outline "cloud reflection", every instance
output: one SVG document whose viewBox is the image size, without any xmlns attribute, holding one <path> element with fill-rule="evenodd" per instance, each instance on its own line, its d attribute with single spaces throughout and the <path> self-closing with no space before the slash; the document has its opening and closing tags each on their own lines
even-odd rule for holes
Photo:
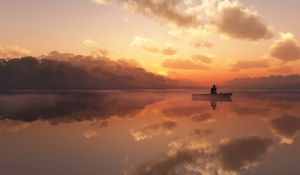
<svg viewBox="0 0 300 175">
<path fill-rule="evenodd" d="M 244 138 L 228 139 L 216 145 L 200 139 L 191 138 L 179 139 L 169 143 L 169 150 L 158 158 L 135 167 L 132 167 L 126 170 L 126 175 L 157 175 L 164 174 L 168 175 L 191 174 L 217 174 L 236 175 L 247 169 L 256 165 L 262 155 L 266 153 L 273 143 L 270 139 L 257 136 L 251 136 Z"/>
<path fill-rule="evenodd" d="M 196 106 L 178 106 L 176 107 L 169 107 L 162 110 L 162 113 L 167 117 L 171 117 L 169 118 L 176 117 L 192 117 L 192 116 L 201 114 L 207 110 L 209 109 L 207 108 Z"/>
<path fill-rule="evenodd" d="M 246 169 L 254 165 L 260 156 L 265 153 L 272 144 L 273 143 L 270 139 L 258 137 L 259 136 L 251 136 L 247 138 L 233 139 L 229 139 L 224 141 L 219 145 L 219 149 L 218 152 L 220 157 L 220 161 L 224 169 L 230 171 L 235 171 L 243 169 Z"/>
<path fill-rule="evenodd" d="M 233 110 L 234 114 L 235 112 L 237 116 L 242 117 L 261 116 L 259 117 L 264 116 L 268 116 L 269 112 L 270 114 L 270 109 L 266 108 L 259 107 L 255 107 L 251 106 L 251 107 L 246 106 L 234 105 L 232 110 Z"/>
<path fill-rule="evenodd" d="M 214 117 L 211 113 L 204 113 L 202 114 L 193 116 L 192 119 L 194 121 L 204 123 L 212 123 L 216 121 Z"/>
<path fill-rule="evenodd" d="M 175 122 L 171 121 L 167 121 L 157 124 L 155 124 L 145 125 L 139 128 L 135 129 L 131 129 L 130 132 L 131 134 L 137 142 L 138 141 L 152 138 L 161 134 L 162 133 L 166 133 L 164 134 L 168 135 L 172 134 L 172 129 L 176 128 L 179 125 Z"/>
<path fill-rule="evenodd" d="M 105 120 L 114 116 L 125 118 L 134 116 L 148 105 L 156 102 L 162 99 L 162 96 L 154 96 L 149 93 L 116 93 L 78 92 L 48 93 L 39 93 L 35 94 L 27 93 L 15 93 L 3 95 L 0 96 L 0 120 L 10 119 L 11 120 L 27 122 L 32 122 L 38 120 L 48 121 L 50 123 L 54 125 L 62 123 L 68 123 L 84 121 Z"/>
<path fill-rule="evenodd" d="M 92 122 L 87 130 L 83 133 L 84 137 L 89 138 L 87 139 L 97 136 L 98 132 L 98 129 L 103 128 L 105 128 L 109 126 L 107 121 L 95 121 L 93 122 Z"/>
<path fill-rule="evenodd" d="M 195 129 L 193 132 L 193 133 L 195 136 L 204 137 L 205 136 L 213 133 L 213 130 L 209 129 Z"/>
<path fill-rule="evenodd" d="M 289 115 L 285 115 L 274 119 L 271 121 L 271 125 L 272 129 L 276 136 L 278 136 L 280 139 L 281 137 L 281 142 L 287 144 L 292 144 L 297 133 L 300 129 L 300 118 L 296 116 Z"/>
<path fill-rule="evenodd" d="M 31 124 L 29 123 L 25 123 L 20 121 L 6 120 L 0 120 L 0 131 L 15 133 L 19 132 L 20 131 L 29 127 L 30 127 Z"/>
</svg>

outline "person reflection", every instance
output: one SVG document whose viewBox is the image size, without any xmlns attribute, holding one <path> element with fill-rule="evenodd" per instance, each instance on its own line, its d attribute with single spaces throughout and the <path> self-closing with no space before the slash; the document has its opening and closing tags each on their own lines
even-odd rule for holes
<svg viewBox="0 0 300 175">
<path fill-rule="evenodd" d="M 217 103 L 226 102 L 230 102 L 228 103 L 232 102 L 232 99 L 230 98 L 210 98 L 198 96 L 197 98 L 197 96 L 193 96 L 192 101 L 206 101 L 210 102 L 210 105 L 213 110 L 216 110 L 217 108 Z"/>
<path fill-rule="evenodd" d="M 211 108 L 214 110 L 216 110 L 217 106 L 217 101 L 215 100 L 211 100 Z"/>
</svg>

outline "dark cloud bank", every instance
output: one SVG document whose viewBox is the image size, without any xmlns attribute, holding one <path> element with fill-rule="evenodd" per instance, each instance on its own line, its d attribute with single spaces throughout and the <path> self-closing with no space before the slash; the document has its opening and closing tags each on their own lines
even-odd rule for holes
<svg viewBox="0 0 300 175">
<path fill-rule="evenodd" d="M 239 78 L 229 81 L 226 85 L 226 87 L 232 88 L 251 89 L 299 89 L 300 87 L 300 75 L 289 75 L 285 76 L 280 75 L 276 76 L 263 77 L 255 78 Z"/>
<path fill-rule="evenodd" d="M 148 72 L 142 68 L 136 67 L 125 61 L 120 60 L 118 61 L 114 61 L 106 57 L 100 57 L 96 58 L 87 56 L 68 54 L 62 54 L 57 52 L 53 52 L 48 55 L 40 58 L 29 57 L 17 58 L 8 60 L 4 59 L 0 59 L 0 89 L 118 89 L 141 88 L 169 88 L 177 86 L 177 82 L 161 76 Z"/>
<path fill-rule="evenodd" d="M 149 72 L 142 68 L 125 60 L 113 60 L 109 57 L 101 56 L 96 57 L 90 56 L 75 55 L 70 53 L 61 53 L 54 51 L 48 55 L 37 58 L 33 57 L 26 57 L 10 59 L 0 59 L 0 89 L 85 89 L 140 89 L 147 88 L 151 89 L 166 88 L 184 88 L 191 87 L 178 80 L 174 80 Z M 300 75 L 288 75 L 286 76 L 274 76 L 255 78 L 239 78 L 229 81 L 225 87 L 234 88 L 261 89 L 300 89 Z"/>
</svg>

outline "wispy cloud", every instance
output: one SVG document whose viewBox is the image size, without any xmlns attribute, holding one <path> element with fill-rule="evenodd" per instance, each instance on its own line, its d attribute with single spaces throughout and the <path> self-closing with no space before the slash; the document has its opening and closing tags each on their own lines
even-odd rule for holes
<svg viewBox="0 0 300 175">
<path fill-rule="evenodd" d="M 91 55 L 96 56 L 106 56 L 108 55 L 108 51 L 107 49 L 103 49 L 99 48 L 99 46 L 97 42 L 89 38 L 88 38 L 84 40 L 83 43 L 84 47 L 88 50 Z"/>
<path fill-rule="evenodd" d="M 254 69 L 269 68 L 270 66 L 270 65 L 269 61 L 265 59 L 260 59 L 262 60 L 240 60 L 235 63 L 236 64 L 231 65 L 231 70 L 233 71 L 237 71 L 250 69 Z"/>
<path fill-rule="evenodd" d="M 135 47 L 140 48 L 148 52 L 157 53 L 159 53 L 165 55 L 174 55 L 178 52 L 177 51 L 172 45 L 167 43 L 162 45 L 152 40 L 138 36 L 134 38 L 130 45 L 131 47 Z"/>
<path fill-rule="evenodd" d="M 166 68 L 174 69 L 189 70 L 209 70 L 210 68 L 206 65 L 202 63 L 202 61 L 190 59 L 175 59 L 171 58 L 163 61 L 162 66 Z"/>
<path fill-rule="evenodd" d="M 193 55 L 192 58 L 194 61 L 199 61 L 205 63 L 211 63 L 213 59 L 213 57 L 211 56 L 209 56 L 201 54 L 196 54 L 198 55 Z"/>
<path fill-rule="evenodd" d="M 31 53 L 32 52 L 27 49 L 23 48 L 17 45 L 10 45 L 6 46 L 0 46 L 0 58 L 13 58 L 18 57 L 29 56 Z"/>
</svg>

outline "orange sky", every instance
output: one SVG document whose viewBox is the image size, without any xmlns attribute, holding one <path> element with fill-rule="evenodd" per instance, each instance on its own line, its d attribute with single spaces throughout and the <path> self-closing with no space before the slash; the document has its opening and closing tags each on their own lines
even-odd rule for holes
<svg viewBox="0 0 300 175">
<path fill-rule="evenodd" d="M 300 73 L 300 26 L 296 20 L 300 15 L 299 9 L 300 1 L 296 0 L 239 0 L 183 0 L 179 1 L 173 0 L 151 0 L 147 1 L 131 0 L 59 0 L 45 1 L 29 0 L 25 1 L 13 0 L 1 0 L 0 5 L 0 18 L 1 22 L 0 43 L 0 56 L 4 58 L 28 55 L 38 56 L 47 54 L 53 50 L 78 54 L 104 55 L 113 59 L 129 59 L 148 70 L 166 76 L 200 82 L 204 84 L 216 83 L 221 84 L 236 77 L 244 77 L 267 76 L 273 74 L 287 74 Z"/>
</svg>

